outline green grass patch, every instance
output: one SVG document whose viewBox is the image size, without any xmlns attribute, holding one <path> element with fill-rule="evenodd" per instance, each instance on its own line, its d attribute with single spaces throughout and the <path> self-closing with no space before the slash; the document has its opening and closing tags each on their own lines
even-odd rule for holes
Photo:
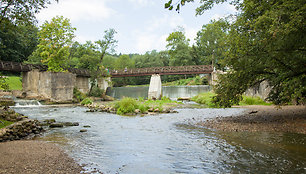
<svg viewBox="0 0 306 174">
<path fill-rule="evenodd" d="M 175 106 L 179 104 L 181 104 L 181 102 L 173 101 L 166 97 L 162 97 L 162 99 L 160 100 L 145 100 L 142 98 L 141 97 L 137 100 L 133 98 L 125 97 L 119 101 L 113 102 L 115 103 L 109 103 L 109 107 L 110 106 L 114 107 L 117 111 L 117 114 L 120 115 L 125 115 L 129 113 L 134 113 L 136 109 L 139 109 L 141 113 L 143 113 L 147 112 L 149 108 L 158 109 L 161 113 L 165 108 Z"/>
<path fill-rule="evenodd" d="M 90 98 L 86 98 L 82 100 L 81 103 L 82 105 L 86 105 L 94 103 L 93 102 Z"/>
<path fill-rule="evenodd" d="M 259 97 L 257 97 L 245 96 L 244 94 L 243 99 L 243 100 L 239 102 L 239 105 L 243 106 L 248 105 L 273 105 L 270 103 L 268 103 L 263 100 Z"/>
<path fill-rule="evenodd" d="M 6 79 L 6 81 L 9 86 L 9 90 L 22 90 L 22 78 L 18 76 L 8 76 Z M 0 89 L 2 89 L 1 87 Z"/>
<path fill-rule="evenodd" d="M 212 99 L 215 95 L 216 97 L 216 94 L 212 92 L 205 92 L 207 93 L 202 93 L 196 96 L 191 98 L 191 100 L 196 102 L 200 104 L 204 104 L 208 106 L 208 107 L 215 108 L 216 106 L 212 101 Z"/>
<path fill-rule="evenodd" d="M 1 119 L 0 120 L 0 129 L 5 127 L 13 123 L 13 122 L 8 121 Z"/>
</svg>

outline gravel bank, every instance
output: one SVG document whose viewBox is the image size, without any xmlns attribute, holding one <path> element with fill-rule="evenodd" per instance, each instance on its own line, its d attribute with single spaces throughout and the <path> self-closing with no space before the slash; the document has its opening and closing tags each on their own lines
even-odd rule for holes
<svg viewBox="0 0 306 174">
<path fill-rule="evenodd" d="M 15 141 L 0 143 L 0 173 L 7 174 L 42 174 L 40 173 L 49 174 L 76 174 L 82 172 L 82 167 L 80 166 L 57 146 L 53 144 L 44 142 L 28 140 L 26 141 Z"/>
<path fill-rule="evenodd" d="M 247 111 L 243 114 L 238 116 L 224 117 L 218 117 L 214 119 L 208 120 L 204 122 L 198 122 L 197 125 L 198 125 L 218 130 L 227 131 L 249 131 L 253 132 L 257 131 L 276 132 L 286 132 L 306 134 L 306 106 L 284 106 L 280 108 L 275 106 L 257 106 L 251 105 L 253 106 L 242 106 L 242 108 L 247 108 Z"/>
</svg>

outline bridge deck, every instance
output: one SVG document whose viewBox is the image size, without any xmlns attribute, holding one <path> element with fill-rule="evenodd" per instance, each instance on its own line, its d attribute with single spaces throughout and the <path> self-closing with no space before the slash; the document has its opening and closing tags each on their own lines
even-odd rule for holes
<svg viewBox="0 0 306 174">
<path fill-rule="evenodd" d="M 207 74 L 212 72 L 213 70 L 212 66 L 210 65 L 195 65 L 191 66 L 173 66 L 161 67 L 141 68 L 134 69 L 118 70 L 112 70 L 110 73 L 110 74 L 113 78 L 120 77 L 139 76 L 146 76 L 154 74 L 167 75 L 171 75 L 190 74 Z"/>
<path fill-rule="evenodd" d="M 19 72 L 27 72 L 32 70 L 37 69 L 41 71 L 47 71 L 48 67 L 45 65 L 29 64 L 25 64 L 17 62 L 1 61 L 0 59 L 0 71 L 4 71 Z M 68 68 L 68 71 L 77 75 L 78 76 L 90 77 L 90 73 L 89 71 L 84 69 Z"/>
<path fill-rule="evenodd" d="M 168 75 L 190 74 L 206 74 L 210 73 L 214 70 L 213 69 L 211 65 L 195 65 L 191 66 L 176 66 L 156 67 L 144 68 L 140 68 L 121 70 L 112 70 L 110 71 L 110 75 L 114 78 L 120 77 L 139 76 L 148 76 L 153 74 Z M 26 64 L 15 62 L 1 61 L 0 59 L 0 71 L 24 72 L 30 71 L 34 69 L 38 69 L 41 71 L 45 71 L 48 69 L 47 66 L 43 65 Z M 90 77 L 90 72 L 87 70 L 82 69 L 68 68 L 68 71 L 77 75 L 78 76 Z"/>
</svg>

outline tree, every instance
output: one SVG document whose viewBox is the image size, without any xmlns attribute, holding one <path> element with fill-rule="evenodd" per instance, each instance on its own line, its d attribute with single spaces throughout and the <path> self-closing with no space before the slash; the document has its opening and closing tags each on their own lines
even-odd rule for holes
<svg viewBox="0 0 306 174">
<path fill-rule="evenodd" d="M 1 23 L 0 28 L 0 58 L 1 60 L 18 62 L 22 62 L 26 60 L 32 53 L 36 48 L 36 46 L 38 43 L 38 38 L 37 36 L 38 28 L 32 24 L 19 24 L 13 25 L 10 21 L 6 21 Z"/>
<path fill-rule="evenodd" d="M 94 87 L 99 87 L 97 83 L 97 79 L 101 78 L 103 73 L 104 72 L 105 72 L 104 66 L 102 65 L 103 59 L 107 53 L 108 54 L 114 52 L 115 46 L 116 48 L 116 43 L 118 42 L 114 37 L 117 32 L 113 29 L 108 29 L 110 30 L 105 30 L 104 33 L 103 40 L 99 40 L 95 42 L 97 50 L 100 51 L 100 57 L 99 62 L 95 65 L 96 69 L 92 71 L 91 76 L 91 84 L 90 93 L 91 93 Z"/>
<path fill-rule="evenodd" d="M 5 0 L 1 0 L 0 5 L 1 12 L 0 19 L 0 25 L 2 25 L 2 22 L 9 21 L 14 24 L 22 22 L 25 23 L 33 23 L 36 19 L 34 15 L 39 12 L 42 8 L 46 8 L 46 4 L 50 4 L 52 2 L 49 0 L 34 0 L 36 1 L 30 0 Z M 58 0 L 54 1 L 58 2 Z"/>
<path fill-rule="evenodd" d="M 306 103 L 306 68 L 305 64 L 306 60 L 305 47 L 306 43 L 305 34 L 306 8 L 304 0 L 289 0 L 267 1 L 247 0 L 241 1 L 232 1 L 240 11 L 230 28 L 228 40 L 229 48 L 225 61 L 225 65 L 232 69 L 230 72 L 220 77 L 219 83 L 215 89 L 216 95 L 215 102 L 221 106 L 230 106 L 238 103 L 246 89 L 255 85 L 267 79 L 272 89 L 267 99 L 276 104 L 286 104 L 293 100 L 299 103 Z M 203 1 L 203 8 L 198 9 L 197 13 L 201 14 L 215 4 L 226 1 L 224 0 L 215 0 L 213 1 Z"/>
<path fill-rule="evenodd" d="M 225 56 L 225 54 L 228 49 L 227 45 L 226 44 L 226 40 L 228 33 L 228 22 L 223 19 L 221 19 L 217 21 L 215 20 L 211 21 L 209 24 L 203 25 L 202 29 L 197 33 L 196 44 L 198 48 L 197 49 L 200 55 L 201 63 L 202 64 L 212 64 L 219 69 L 223 68 L 222 67 L 222 62 Z"/>
<path fill-rule="evenodd" d="M 171 33 L 170 34 L 166 40 L 168 42 L 167 47 L 169 51 L 170 58 L 169 63 L 170 66 L 176 66 L 193 65 L 194 63 L 192 60 L 192 58 L 190 50 L 188 44 L 189 46 L 189 39 L 186 38 L 185 35 L 184 29 L 179 27 L 178 30 Z"/>
<path fill-rule="evenodd" d="M 0 3 L 0 58 L 1 60 L 21 62 L 25 61 L 30 54 L 34 51 L 36 46 L 38 42 L 37 34 L 38 30 L 36 26 L 35 27 L 36 22 L 35 13 L 38 13 L 41 9 L 46 7 L 46 5 L 52 2 L 49 0 L 34 0 L 36 1 L 28 0 L 2 0 Z"/>
<path fill-rule="evenodd" d="M 117 46 L 116 43 L 118 42 L 114 37 L 117 32 L 113 29 L 109 29 L 103 32 L 105 32 L 105 33 L 103 37 L 103 40 L 99 40 L 95 42 L 97 44 L 98 48 L 99 51 L 101 52 L 100 61 L 102 63 L 104 56 L 108 53 L 113 53 L 116 46 Z"/>
<path fill-rule="evenodd" d="M 39 38 L 39 43 L 36 50 L 33 53 L 29 60 L 31 62 L 32 59 L 34 61 L 41 60 L 43 63 L 48 65 L 48 71 L 58 72 L 65 71 L 67 64 L 66 64 L 69 57 L 69 49 L 72 44 L 72 40 L 75 36 L 74 37 L 74 32 L 76 29 L 71 26 L 69 19 L 66 19 L 62 16 L 59 16 L 52 18 L 51 22 L 46 21 L 42 26 L 38 34 Z"/>
</svg>

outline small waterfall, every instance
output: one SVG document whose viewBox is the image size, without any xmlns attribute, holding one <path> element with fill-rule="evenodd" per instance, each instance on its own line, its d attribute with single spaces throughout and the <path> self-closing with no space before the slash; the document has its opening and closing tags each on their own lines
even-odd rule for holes
<svg viewBox="0 0 306 174">
<path fill-rule="evenodd" d="M 15 107 L 38 107 L 43 105 L 38 101 L 36 100 L 28 100 L 16 99 L 15 102 Z"/>
</svg>

